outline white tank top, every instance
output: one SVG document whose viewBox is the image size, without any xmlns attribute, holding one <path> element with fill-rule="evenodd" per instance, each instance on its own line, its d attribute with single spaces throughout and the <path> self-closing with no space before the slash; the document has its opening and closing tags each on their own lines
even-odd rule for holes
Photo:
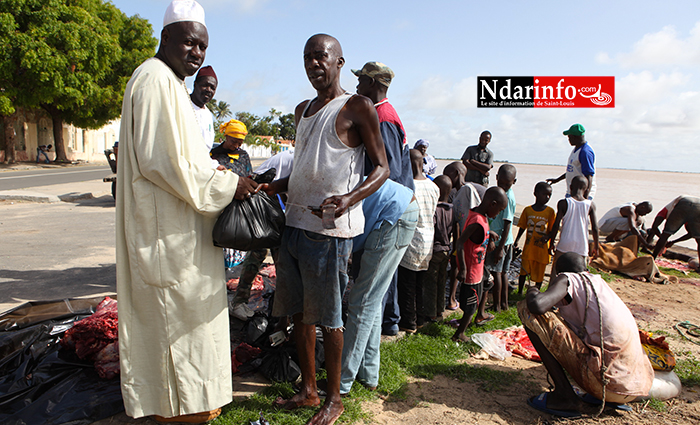
<svg viewBox="0 0 700 425">
<path fill-rule="evenodd" d="M 560 240 L 556 247 L 556 251 L 567 252 L 574 252 L 584 256 L 588 256 L 588 215 L 592 201 L 590 200 L 578 201 L 572 198 L 565 198 L 567 203 L 567 211 L 562 220 Z"/>
<path fill-rule="evenodd" d="M 323 229 L 321 218 L 312 214 L 308 206 L 318 207 L 327 198 L 334 195 L 345 195 L 360 185 L 364 168 L 365 150 L 363 145 L 353 148 L 347 146 L 340 139 L 336 131 L 336 119 L 340 110 L 353 95 L 346 93 L 335 98 L 310 117 L 304 117 L 311 101 L 307 105 L 297 126 L 296 145 L 294 155 L 294 164 L 288 186 L 288 195 L 289 199 L 286 212 L 286 225 L 338 238 L 352 238 L 364 232 L 364 218 L 361 201 L 352 206 L 340 217 L 335 220 L 336 229 Z"/>
</svg>

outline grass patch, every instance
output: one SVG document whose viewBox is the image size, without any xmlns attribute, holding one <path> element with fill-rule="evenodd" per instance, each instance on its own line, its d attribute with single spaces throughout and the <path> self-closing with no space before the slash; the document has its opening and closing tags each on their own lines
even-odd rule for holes
<svg viewBox="0 0 700 425">
<path fill-rule="evenodd" d="M 693 356 L 689 351 L 682 354 L 685 357 L 678 359 L 677 357 L 676 366 L 674 370 L 680 379 L 682 384 L 685 386 L 700 386 L 700 361 Z"/>
<path fill-rule="evenodd" d="M 610 273 L 599 270 L 589 265 L 587 270 L 593 274 L 597 274 L 601 276 L 605 282 L 610 283 L 614 281 L 616 279 L 621 277 L 624 278 L 624 276 L 623 275 L 619 275 L 616 273 Z"/>
<path fill-rule="evenodd" d="M 450 340 L 456 330 L 445 323 L 431 323 L 420 329 L 416 334 L 407 336 L 397 341 L 384 343 L 381 347 L 381 364 L 378 391 L 398 398 L 405 399 L 406 384 L 409 376 L 431 379 L 436 375 L 442 375 L 463 381 L 476 382 L 486 391 L 499 391 L 507 389 L 514 381 L 524 381 L 523 375 L 518 372 L 508 372 L 496 370 L 485 366 L 480 367 L 466 364 L 461 361 L 480 349 L 475 343 L 462 344 Z M 467 336 L 492 330 L 521 325 L 516 308 L 512 305 L 509 310 L 495 314 L 496 318 L 483 326 L 471 326 L 464 332 Z M 510 302 L 516 302 L 524 298 L 524 294 L 520 296 L 513 294 Z M 447 321 L 461 317 L 458 313 L 448 316 Z"/>
<path fill-rule="evenodd" d="M 671 268 L 663 267 L 659 267 L 660 271 L 665 274 L 685 278 L 694 278 L 696 279 L 700 278 L 700 274 L 694 271 L 683 271 Z"/>
<path fill-rule="evenodd" d="M 659 400 L 654 398 L 650 398 L 652 399 L 648 400 L 647 407 L 648 407 L 658 412 L 663 413 L 667 412 L 668 410 L 667 406 L 665 401 Z"/>
<path fill-rule="evenodd" d="M 318 411 L 318 407 L 310 408 L 301 408 L 290 411 L 280 410 L 273 407 L 274 400 L 279 396 L 286 398 L 290 397 L 295 393 L 290 383 L 275 383 L 262 391 L 241 402 L 233 402 L 222 409 L 222 415 L 210 423 L 214 425 L 236 425 L 245 424 L 259 419 L 260 414 L 271 423 L 278 425 L 303 425 Z M 343 402 L 345 409 L 338 422 L 347 424 L 363 422 L 368 423 L 372 420 L 371 414 L 362 411 L 361 402 L 367 395 L 356 394 L 353 398 L 351 391 L 351 396 L 344 398 Z"/>
<path fill-rule="evenodd" d="M 442 375 L 466 382 L 475 382 L 485 391 L 505 391 L 512 387 L 513 382 L 529 382 L 521 372 L 500 371 L 486 366 L 471 366 L 462 361 L 480 349 L 475 343 L 464 344 L 452 342 L 451 338 L 456 330 L 445 323 L 432 323 L 420 329 L 418 333 L 390 342 L 382 342 L 378 392 L 399 400 L 406 400 L 409 377 L 432 379 L 436 375 Z M 234 425 L 245 424 L 259 419 L 260 414 L 271 423 L 282 425 L 303 425 L 317 412 L 319 408 L 302 408 L 291 411 L 278 410 L 272 406 L 277 397 L 289 398 L 294 394 L 293 385 L 276 383 L 245 400 L 231 403 L 223 408 L 222 415 L 211 423 L 215 425 Z M 371 423 L 373 415 L 362 410 L 362 402 L 375 399 L 378 395 L 355 382 L 348 396 L 343 399 L 345 410 L 338 423 L 348 424 L 357 423 Z M 521 325 L 514 305 L 508 311 L 495 314 L 496 318 L 483 326 L 473 326 L 467 329 L 466 335 Z M 523 299 L 525 295 L 510 294 L 511 304 Z M 447 319 L 460 318 L 460 314 L 453 314 Z M 318 379 L 326 377 L 323 370 L 318 376 Z"/>
</svg>

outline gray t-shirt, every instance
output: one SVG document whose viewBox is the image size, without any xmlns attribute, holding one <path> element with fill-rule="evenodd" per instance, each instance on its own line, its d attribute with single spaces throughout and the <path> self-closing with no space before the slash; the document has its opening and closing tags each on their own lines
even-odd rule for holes
<svg viewBox="0 0 700 425">
<path fill-rule="evenodd" d="M 472 159 L 482 163 L 493 165 L 493 153 L 489 148 L 480 149 L 478 145 L 468 146 L 465 151 L 461 159 L 463 161 Z M 489 177 L 484 175 L 476 170 L 468 169 L 466 174 L 465 181 L 477 183 L 486 186 L 489 184 Z"/>
</svg>

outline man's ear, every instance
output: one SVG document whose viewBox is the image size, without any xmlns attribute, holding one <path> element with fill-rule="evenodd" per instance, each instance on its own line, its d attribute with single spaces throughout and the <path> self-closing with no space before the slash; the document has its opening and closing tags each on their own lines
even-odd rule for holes
<svg viewBox="0 0 700 425">
<path fill-rule="evenodd" d="M 340 69 L 344 64 L 345 62 L 344 56 L 343 58 L 342 56 L 338 58 L 338 63 Z"/>
<path fill-rule="evenodd" d="M 161 34 L 161 40 L 160 42 L 162 47 L 166 46 L 169 39 L 169 29 L 166 27 L 162 29 Z"/>
</svg>

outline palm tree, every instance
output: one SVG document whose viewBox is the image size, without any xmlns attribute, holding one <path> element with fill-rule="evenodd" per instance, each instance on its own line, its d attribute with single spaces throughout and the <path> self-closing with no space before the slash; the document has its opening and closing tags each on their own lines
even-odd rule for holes
<svg viewBox="0 0 700 425">
<path fill-rule="evenodd" d="M 230 105 L 224 101 L 218 101 L 215 99 L 211 99 L 213 100 L 206 105 L 214 115 L 216 121 L 221 122 L 226 118 L 232 116 L 232 113 L 230 109 Z"/>
</svg>

